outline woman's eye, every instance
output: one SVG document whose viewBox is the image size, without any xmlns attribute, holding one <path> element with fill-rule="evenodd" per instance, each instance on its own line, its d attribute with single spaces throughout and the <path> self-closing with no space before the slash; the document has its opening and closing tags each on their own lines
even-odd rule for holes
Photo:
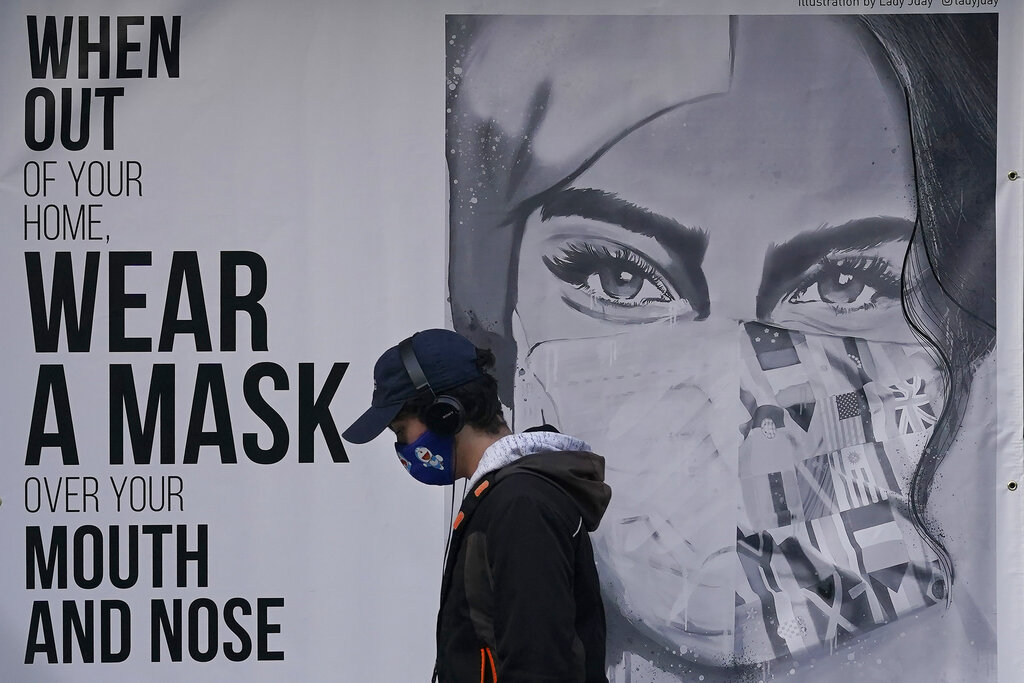
<svg viewBox="0 0 1024 683">
<path fill-rule="evenodd" d="M 900 280 L 898 274 L 894 273 L 888 260 L 878 257 L 856 257 L 840 259 L 825 258 L 809 273 L 787 299 L 790 304 L 807 304 L 820 303 L 829 305 L 837 315 L 841 315 L 874 307 L 881 301 L 890 301 L 898 299 L 900 294 Z"/>
<path fill-rule="evenodd" d="M 606 304 L 621 306 L 642 306 L 652 303 L 662 303 L 674 301 L 677 297 L 670 289 L 664 276 L 646 258 L 635 251 L 619 245 L 608 245 L 572 242 L 562 246 L 556 255 L 543 257 L 544 264 L 557 278 Z"/>
<path fill-rule="evenodd" d="M 626 267 L 621 267 L 617 264 L 597 265 L 597 272 L 591 274 L 586 281 L 586 286 L 590 291 L 595 292 L 615 301 L 634 300 L 646 301 L 655 300 L 666 300 L 666 294 L 656 287 L 653 281 L 645 274 L 637 269 Z"/>
</svg>

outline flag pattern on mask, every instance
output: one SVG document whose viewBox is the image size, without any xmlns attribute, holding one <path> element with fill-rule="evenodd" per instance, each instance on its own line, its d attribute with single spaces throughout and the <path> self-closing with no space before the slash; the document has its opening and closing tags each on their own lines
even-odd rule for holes
<svg viewBox="0 0 1024 683">
<path fill-rule="evenodd" d="M 743 433 L 739 459 L 742 497 L 736 548 L 739 580 L 736 593 L 734 656 L 786 656 L 842 641 L 936 603 L 945 595 L 945 578 L 934 555 L 906 515 L 906 473 L 911 471 L 920 450 L 912 446 L 913 439 L 924 438 L 936 422 L 936 409 L 926 383 L 905 346 L 845 338 L 812 337 L 748 323 L 744 328 L 756 363 L 747 362 L 742 382 L 757 384 L 757 389 L 740 388 L 759 403 Z M 776 407 L 792 415 L 791 397 L 798 397 L 805 424 L 789 420 L 767 433 L 754 418 L 768 413 L 766 401 L 777 399 Z"/>
<path fill-rule="evenodd" d="M 821 455 L 803 461 L 797 468 L 799 478 L 803 518 L 807 520 L 887 500 L 891 491 L 898 491 L 899 487 L 881 444 L 867 444 Z"/>
<path fill-rule="evenodd" d="M 764 378 L 760 385 L 766 392 L 777 393 L 789 387 L 808 382 L 806 372 L 797 351 L 796 344 L 802 342 L 803 336 L 789 331 L 758 324 L 747 323 L 745 328 L 755 362 L 751 364 L 751 372 L 748 378 L 752 376 Z"/>
<path fill-rule="evenodd" d="M 893 492 L 899 492 L 898 484 L 882 443 L 860 445 L 795 462 L 791 468 L 756 475 L 741 472 L 741 485 L 746 516 L 744 524 L 750 529 L 782 527 L 792 522 L 802 522 L 888 500 Z"/>
<path fill-rule="evenodd" d="M 836 643 L 934 604 L 944 596 L 944 578 L 936 562 L 911 535 L 915 532 L 899 520 L 889 499 L 790 526 L 747 534 L 738 531 L 737 554 L 744 582 L 737 587 L 736 642 L 749 648 L 754 642 L 769 648 L 774 657 L 795 654 L 827 643 Z"/>
<path fill-rule="evenodd" d="M 753 354 L 747 354 L 745 372 L 741 371 L 747 386 L 746 392 L 755 399 L 755 405 L 777 402 L 773 398 L 784 397 L 781 401 L 794 424 L 806 432 L 814 413 L 815 403 L 805 364 L 800 357 L 798 349 L 804 342 L 804 335 L 758 323 L 746 323 L 743 328 L 750 343 L 742 348 L 751 350 Z"/>
<path fill-rule="evenodd" d="M 818 412 L 819 418 L 817 422 L 820 429 L 822 442 L 826 451 L 834 451 L 848 446 L 866 443 L 871 440 L 871 427 L 870 410 L 864 390 L 861 389 L 828 398 L 825 402 L 825 409 Z"/>
<path fill-rule="evenodd" d="M 908 434 L 920 432 L 933 426 L 937 420 L 935 414 L 925 390 L 925 381 L 919 377 L 915 377 L 908 380 L 888 386 L 892 393 L 892 408 L 897 424 L 897 429 L 900 434 Z"/>
<path fill-rule="evenodd" d="M 760 366 L 762 370 L 771 370 L 799 364 L 800 360 L 795 348 L 794 334 L 787 330 L 756 323 L 746 323 L 744 326 Z"/>
</svg>

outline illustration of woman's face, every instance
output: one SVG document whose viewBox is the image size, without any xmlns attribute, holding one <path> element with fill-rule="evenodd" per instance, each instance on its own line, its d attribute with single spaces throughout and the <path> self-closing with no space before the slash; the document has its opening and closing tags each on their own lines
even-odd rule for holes
<svg viewBox="0 0 1024 683">
<path fill-rule="evenodd" d="M 607 460 L 613 503 L 594 540 L 607 593 L 626 617 L 670 650 L 701 661 L 762 660 L 820 645 L 811 623 L 823 608 L 814 594 L 767 609 L 745 558 L 793 542 L 811 554 L 816 578 L 864 576 L 878 569 L 817 541 L 813 531 L 825 523 L 855 535 L 849 510 L 872 509 L 892 521 L 895 559 L 928 564 L 910 525 L 880 508 L 904 488 L 927 432 L 927 415 L 909 432 L 892 416 L 893 392 L 916 379 L 928 386 L 927 414 L 938 414 L 935 368 L 912 335 L 900 308 L 901 269 L 916 215 L 915 186 L 905 99 L 884 62 L 868 57 L 878 50 L 843 24 L 742 17 L 735 24 L 733 73 L 729 91 L 696 98 L 629 134 L 565 187 L 552 192 L 527 220 L 520 254 L 515 329 L 520 358 L 515 400 L 517 425 L 544 419 L 591 443 Z M 856 481 L 857 462 L 865 469 L 857 501 L 823 491 L 838 481 Z M 776 578 L 798 596 L 805 588 L 791 559 Z M 858 433 L 844 435 L 851 400 L 863 409 Z M 882 621 L 864 615 L 848 617 L 850 633 Z M 765 430 L 764 405 L 779 414 Z"/>
<path fill-rule="evenodd" d="M 818 24 L 809 32 L 793 22 L 743 19 L 738 22 L 734 74 L 729 92 L 695 100 L 628 135 L 564 190 L 545 202 L 547 215 L 536 211 L 528 222 L 521 257 L 519 312 L 528 328 L 544 329 L 546 339 L 615 333 L 632 324 L 671 321 L 682 323 L 704 318 L 765 319 L 796 329 L 891 340 L 907 338 L 906 324 L 899 310 L 900 267 L 916 213 L 914 181 L 905 102 L 891 75 L 877 73 L 857 38 L 838 27 Z"/>
</svg>

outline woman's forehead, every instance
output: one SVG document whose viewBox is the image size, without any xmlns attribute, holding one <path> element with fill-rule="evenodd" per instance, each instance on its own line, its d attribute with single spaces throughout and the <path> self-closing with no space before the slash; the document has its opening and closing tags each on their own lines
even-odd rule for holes
<svg viewBox="0 0 1024 683">
<path fill-rule="evenodd" d="M 727 89 L 731 65 L 730 17 L 726 16 L 475 16 L 466 55 L 449 59 L 450 126 L 472 128 L 475 122 L 486 122 L 498 152 L 501 144 L 517 145 L 529 141 L 530 172 L 516 179 L 514 202 L 544 191 L 571 173 L 603 146 L 654 113 Z M 481 152 L 470 143 L 473 136 L 449 135 L 450 153 L 464 159 Z M 512 172 L 512 163 L 492 154 L 481 161 L 495 166 L 497 174 Z M 449 40 L 459 39 L 458 31 Z"/>
<path fill-rule="evenodd" d="M 913 218 L 915 197 L 906 104 L 893 76 L 875 46 L 849 23 L 815 22 L 790 17 L 738 18 L 734 32 L 734 68 L 728 91 L 682 106 L 633 132 L 606 153 L 573 184 L 605 190 L 685 224 L 706 227 L 712 234 L 728 225 L 749 233 L 753 217 L 763 221 L 757 229 L 772 240 L 827 224 L 838 224 L 869 216 L 884 215 Z"/>
</svg>

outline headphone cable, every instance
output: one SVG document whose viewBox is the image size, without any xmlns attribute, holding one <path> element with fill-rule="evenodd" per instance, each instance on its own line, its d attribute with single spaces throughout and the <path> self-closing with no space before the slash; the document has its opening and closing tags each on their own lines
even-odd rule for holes
<svg viewBox="0 0 1024 683">
<path fill-rule="evenodd" d="M 447 564 L 451 541 L 454 533 L 455 506 L 455 482 L 453 479 L 451 490 L 451 500 L 449 513 L 447 534 L 443 556 L 442 567 L 442 581 Z M 468 479 L 463 479 L 462 495 L 461 499 L 465 498 Z M 455 465 L 454 452 L 452 462 L 453 470 Z"/>
</svg>

